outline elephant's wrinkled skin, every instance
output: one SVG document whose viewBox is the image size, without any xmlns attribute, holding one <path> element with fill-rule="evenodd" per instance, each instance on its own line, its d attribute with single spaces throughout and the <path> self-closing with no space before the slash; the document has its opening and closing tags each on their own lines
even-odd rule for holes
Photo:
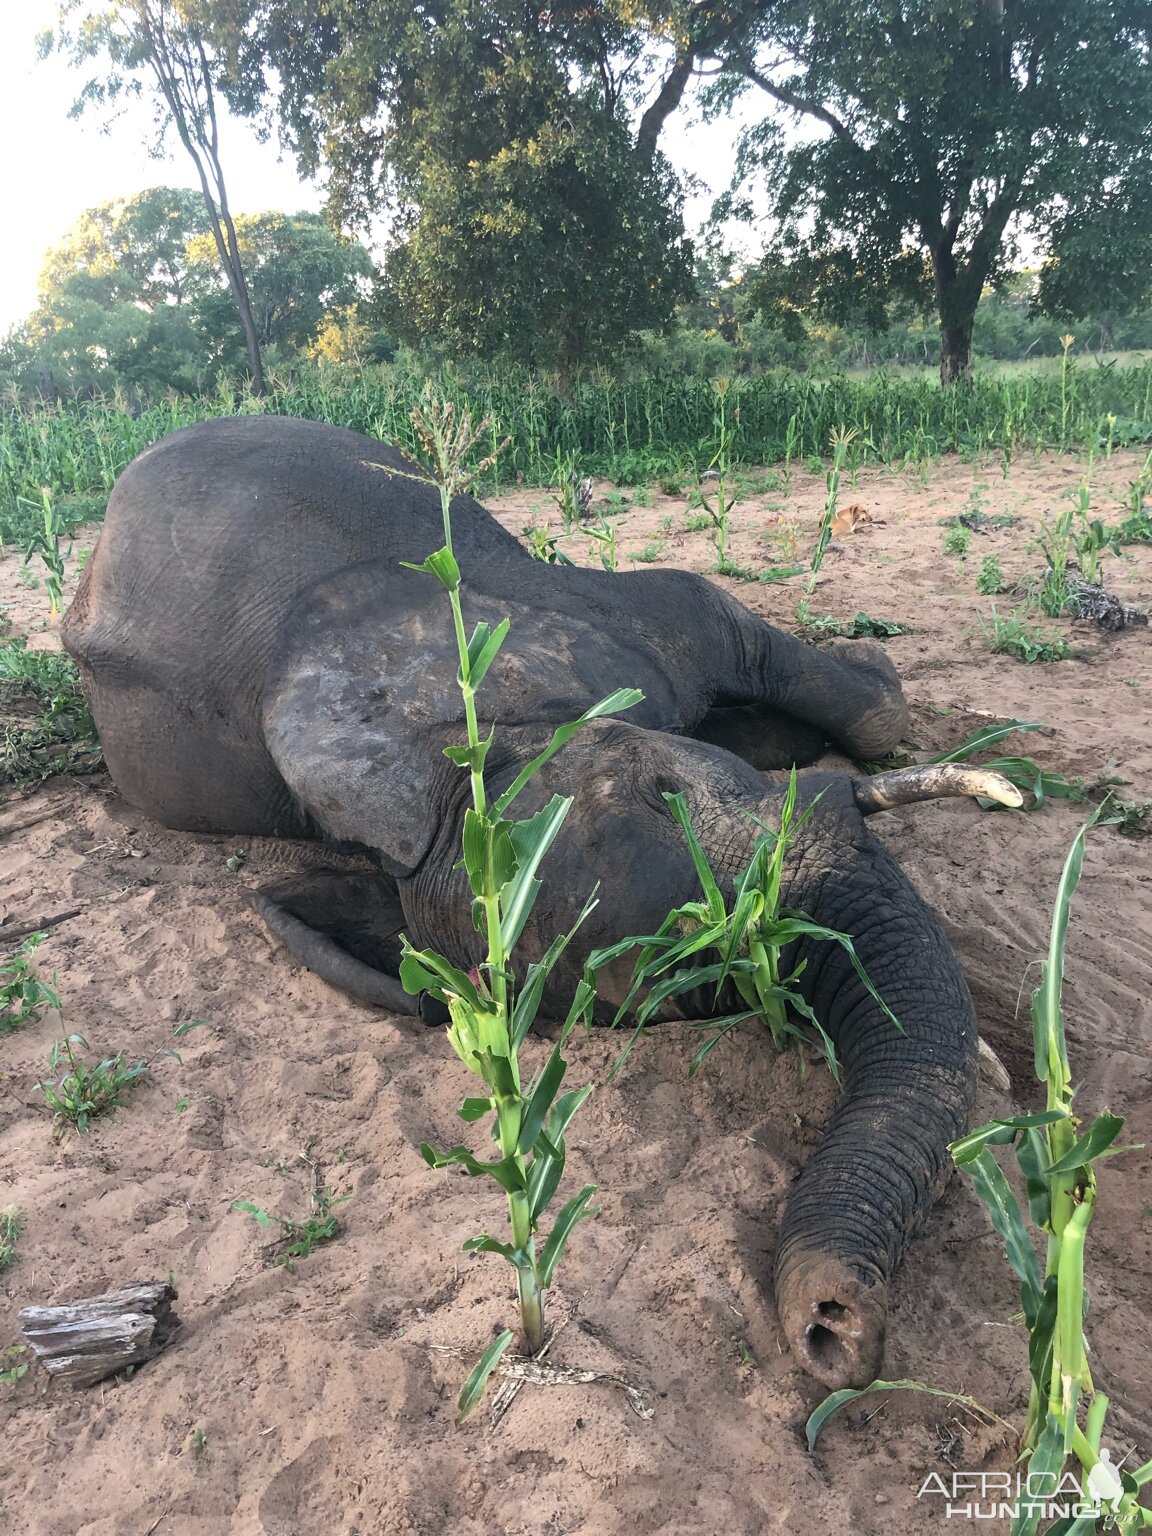
<svg viewBox="0 0 1152 1536">
<path fill-rule="evenodd" d="M 396 451 L 339 429 L 277 417 L 214 420 L 182 430 L 144 452 L 117 482 L 101 538 L 64 625 L 65 644 L 78 662 L 112 775 L 126 798 L 169 827 L 254 835 L 319 836 L 372 851 L 379 876 L 330 876 L 256 904 L 296 955 L 353 994 L 409 1013 L 414 1008 L 393 977 L 397 929 L 465 964 L 480 958 L 458 859 L 468 780 L 441 753 L 464 736 L 447 604 L 438 582 L 400 567 L 442 543 L 438 496 L 433 487 L 388 472 L 412 468 Z M 521 945 L 520 959 L 536 958 L 600 883 L 600 902 L 554 982 L 552 1008 L 565 1008 L 586 951 L 629 933 L 652 932 L 672 906 L 699 894 L 691 859 L 661 795 L 681 789 L 715 870 L 730 880 L 748 861 L 760 819 L 777 819 L 781 787 L 759 771 L 811 760 L 827 740 L 860 757 L 894 747 L 907 719 L 898 679 L 879 648 L 856 644 L 819 652 L 767 626 L 703 578 L 673 570 L 620 574 L 541 566 L 470 497 L 453 504 L 466 620 L 512 618 L 511 636 L 479 695 L 484 720 L 498 725 L 488 778 L 498 787 L 565 722 L 617 686 L 641 687 L 646 698 L 625 717 L 588 725 L 524 793 L 518 815 L 559 791 L 576 802 L 545 866 L 546 883 Z M 968 989 L 938 923 L 861 817 L 861 790 L 846 776 L 804 775 L 803 794 L 824 793 L 788 862 L 786 903 L 853 935 L 866 970 L 904 1026 L 898 1034 L 859 983 L 839 945 L 807 943 L 802 990 L 834 1040 L 844 1068 L 845 1097 L 790 1195 L 777 1240 L 776 1291 L 783 1327 L 804 1368 L 834 1386 L 867 1382 L 881 1365 L 888 1281 L 908 1239 L 948 1177 L 947 1142 L 964 1131 L 974 1092 L 977 1037 Z M 601 975 L 605 1008 L 618 1002 L 625 967 Z"/>
</svg>

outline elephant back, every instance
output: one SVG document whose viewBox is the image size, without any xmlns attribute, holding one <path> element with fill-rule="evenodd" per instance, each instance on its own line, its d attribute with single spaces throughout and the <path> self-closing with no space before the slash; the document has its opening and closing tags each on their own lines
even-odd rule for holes
<svg viewBox="0 0 1152 1536">
<path fill-rule="evenodd" d="M 286 417 L 260 415 L 212 420 L 184 428 L 145 450 L 121 475 L 112 493 L 103 530 L 63 626 L 64 644 L 77 661 L 111 774 L 126 799 L 174 828 L 269 835 L 301 835 L 309 831 L 263 743 L 259 714 L 265 673 L 281 624 L 302 592 L 326 575 L 370 560 L 419 561 L 443 541 L 439 493 L 397 449 L 340 428 Z M 521 546 L 470 496 L 453 501 L 453 539 L 462 564 L 474 570 L 490 560 L 528 559 Z"/>
</svg>

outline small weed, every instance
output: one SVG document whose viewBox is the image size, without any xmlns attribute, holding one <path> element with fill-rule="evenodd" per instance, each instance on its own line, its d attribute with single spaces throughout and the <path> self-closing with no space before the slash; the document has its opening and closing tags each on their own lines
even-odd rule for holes
<svg viewBox="0 0 1152 1536">
<path fill-rule="evenodd" d="M 780 514 L 769 528 L 767 537 L 774 542 L 784 564 L 791 566 L 797 562 L 802 524 L 798 516 Z"/>
<path fill-rule="evenodd" d="M 15 1249 L 24 1227 L 23 1214 L 16 1205 L 10 1205 L 0 1210 L 0 1272 L 9 1268 L 15 1260 Z"/>
<path fill-rule="evenodd" d="M 666 549 L 666 543 L 662 540 L 656 540 L 648 543 L 642 550 L 635 553 L 632 557 L 634 561 L 642 563 L 653 563 L 661 558 Z"/>
<path fill-rule="evenodd" d="M 620 491 L 615 489 L 604 494 L 605 515 L 619 515 L 628 509 L 631 499 Z"/>
<path fill-rule="evenodd" d="M 633 489 L 631 497 L 632 505 L 637 508 L 648 508 L 652 503 L 652 496 L 649 486 L 638 486 Z M 666 519 L 670 524 L 672 519 Z"/>
<path fill-rule="evenodd" d="M 983 559 L 976 581 L 977 592 L 983 595 L 998 595 L 1006 589 L 1000 560 L 993 554 Z"/>
<path fill-rule="evenodd" d="M 91 1120 L 120 1106 L 123 1096 L 141 1081 L 157 1060 L 170 1057 L 180 1061 L 179 1053 L 169 1047 L 158 1048 L 149 1058 L 129 1062 L 122 1053 L 90 1064 L 83 1060 L 77 1050 L 89 1051 L 88 1043 L 80 1034 L 69 1034 L 53 1045 L 49 1061 L 50 1078 L 37 1084 L 59 1125 L 69 1121 L 80 1135 L 85 1133 Z M 203 1021 L 194 1020 L 173 1029 L 173 1039 L 180 1038 Z"/>
<path fill-rule="evenodd" d="M 712 526 L 712 519 L 707 513 L 690 513 L 685 517 L 682 527 L 685 532 L 697 532 L 709 530 Z"/>
<path fill-rule="evenodd" d="M 236 1200 L 231 1208 L 250 1215 L 262 1229 L 269 1230 L 274 1224 L 279 1226 L 281 1234 L 273 1245 L 281 1250 L 279 1260 L 289 1271 L 293 1272 L 292 1260 L 308 1257 L 316 1247 L 335 1239 L 343 1229 L 334 1209 L 350 1200 L 350 1195 L 335 1196 L 325 1187 L 313 1194 L 311 1215 L 302 1220 L 272 1216 L 266 1209 L 248 1201 Z"/>
<path fill-rule="evenodd" d="M 755 582 L 761 579 L 759 573 L 750 567 L 740 565 L 726 558 L 718 561 L 712 568 L 714 573 L 747 582 Z"/>
<path fill-rule="evenodd" d="M 662 494 L 668 496 L 675 496 L 681 494 L 684 488 L 684 476 L 680 473 L 669 473 L 660 477 L 658 484 L 659 489 Z"/>
<path fill-rule="evenodd" d="M 871 638 L 885 638 L 913 632 L 910 628 L 898 622 L 875 618 L 861 610 L 851 621 L 843 621 L 831 616 L 813 616 L 807 598 L 800 600 L 796 608 L 796 617 L 802 628 L 820 637 Z"/>
<path fill-rule="evenodd" d="M 38 590 L 41 584 L 40 579 L 25 561 L 21 566 L 17 577 L 21 586 L 28 590 Z"/>
<path fill-rule="evenodd" d="M 1152 798 L 1139 801 L 1128 801 L 1113 797 L 1108 803 L 1108 814 L 1105 819 L 1108 823 L 1116 826 L 1117 831 L 1124 835 L 1135 838 L 1146 837 L 1152 835 Z"/>
<path fill-rule="evenodd" d="M 228 870 L 233 873 L 239 872 L 245 865 L 247 861 L 247 854 L 245 849 L 239 848 L 225 860 L 225 865 Z"/>
<path fill-rule="evenodd" d="M 978 510 L 967 510 L 961 514 L 939 519 L 937 525 L 946 528 L 975 528 L 984 529 L 1005 528 L 1014 526 L 1018 518 L 1012 514 L 988 514 Z"/>
<path fill-rule="evenodd" d="M 970 547 L 972 535 L 968 528 L 959 526 L 949 530 L 945 535 L 943 541 L 943 548 L 946 553 L 962 557 L 966 556 Z"/>
<path fill-rule="evenodd" d="M 663 536 L 671 536 L 674 530 L 674 518 L 670 515 L 660 518 L 659 531 Z"/>
<path fill-rule="evenodd" d="M 1067 640 L 1056 630 L 1046 629 L 1019 614 L 1001 617 L 993 604 L 991 611 L 991 623 L 982 626 L 990 639 L 990 647 L 993 652 L 1007 654 L 1024 663 L 1051 662 L 1068 658 L 1071 653 Z"/>
<path fill-rule="evenodd" d="M 209 1443 L 207 1434 L 203 1427 L 199 1426 L 195 1430 L 193 1436 L 193 1453 L 199 1459 L 207 1459 L 209 1452 Z"/>
<path fill-rule="evenodd" d="M 529 524 L 521 530 L 528 542 L 528 550 L 533 558 L 547 564 L 572 566 L 574 562 L 558 548 L 561 535 L 550 536 L 545 526 Z"/>
<path fill-rule="evenodd" d="M 27 1345 L 14 1345 L 0 1351 L 0 1362 L 6 1359 L 11 1362 L 8 1366 L 0 1370 L 0 1385 L 15 1386 L 27 1373 L 30 1367 L 30 1363 L 21 1359 L 27 1352 Z"/>
<path fill-rule="evenodd" d="M 703 851 L 682 794 L 663 795 L 689 846 L 703 896 L 671 911 L 655 935 L 643 940 L 627 939 L 588 958 L 588 975 L 642 945 L 634 965 L 631 988 L 614 1021 L 618 1025 L 631 1011 L 636 1027 L 613 1070 L 618 1070 L 648 1021 L 665 1002 L 701 986 L 715 987 L 717 1001 L 726 982 L 733 983 L 743 1008 L 727 1017 L 699 1021 L 697 1027 L 713 1031 L 694 1053 L 689 1066 L 690 1077 L 732 1029 L 749 1018 L 758 1017 L 768 1026 L 776 1050 L 794 1049 L 804 1071 L 804 1048 L 815 1043 L 837 1082 L 841 1079 L 833 1042 L 810 1007 L 793 986 L 807 962 L 790 971 L 782 962 L 800 922 L 807 936 L 840 945 L 872 999 L 899 1031 L 898 1023 L 865 974 L 849 935 L 817 924 L 782 904 L 784 857 L 815 810 L 815 800 L 802 810 L 797 806 L 797 776 L 793 768 L 781 807 L 778 828 L 758 822 L 761 832 L 748 867 L 735 882 L 731 910 Z M 701 962 L 706 952 L 720 952 L 721 965 Z M 642 990 L 648 995 L 634 1007 Z"/>
<path fill-rule="evenodd" d="M 36 933 L 27 937 L 0 965 L 0 1033 L 13 1030 L 26 1023 L 36 1021 L 44 1007 L 59 1008 L 59 1001 L 55 988 L 56 979 L 54 974 L 51 987 L 44 984 L 30 966 L 28 957 L 43 940 L 44 934 Z"/>
</svg>

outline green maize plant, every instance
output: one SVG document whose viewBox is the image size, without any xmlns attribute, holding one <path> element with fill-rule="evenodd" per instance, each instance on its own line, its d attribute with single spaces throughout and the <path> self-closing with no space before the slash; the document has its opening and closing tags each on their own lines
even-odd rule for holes
<svg viewBox="0 0 1152 1536">
<path fill-rule="evenodd" d="M 722 574 L 730 572 L 727 549 L 730 513 L 738 498 L 729 490 L 733 461 L 734 432 L 727 413 L 727 400 L 732 381 L 726 378 L 718 378 L 713 383 L 716 399 L 714 430 L 717 446 L 704 474 L 697 478 L 697 492 L 701 506 L 708 519 L 716 552 L 716 570 Z"/>
<path fill-rule="evenodd" d="M 64 570 L 64 559 L 60 552 L 60 538 L 67 530 L 48 489 L 44 488 L 41 493 L 41 503 L 39 523 L 26 545 L 25 562 L 38 554 L 46 569 L 44 582 L 49 601 L 49 617 L 56 617 L 62 606 Z"/>
<path fill-rule="evenodd" d="M 840 427 L 831 433 L 832 462 L 826 474 L 826 499 L 810 564 L 810 572 L 806 587 L 806 595 L 811 598 L 831 536 L 832 524 L 836 514 L 841 478 L 850 447 L 858 435 L 857 430 Z"/>
<path fill-rule="evenodd" d="M 466 1251 L 499 1254 L 513 1266 L 517 1277 L 523 1350 L 534 1356 L 544 1344 L 544 1299 L 573 1228 L 588 1211 L 597 1186 L 588 1185 L 562 1207 L 541 1250 L 535 1236 L 564 1172 L 567 1128 L 592 1087 L 559 1093 L 568 1066 L 561 1051 L 577 1022 L 589 1020 L 595 993 L 589 981 L 580 982 L 555 1047 L 532 1083 L 524 1084 L 518 1053 L 537 1015 L 547 976 L 593 905 L 591 897 L 573 930 L 556 938 L 541 961 L 529 965 L 519 989 L 511 969 L 511 957 L 540 889 L 537 869 L 564 822 L 572 800 L 556 795 L 536 814 L 518 822 L 507 815 L 522 789 L 586 721 L 628 709 L 643 697 L 637 690 L 618 690 L 554 733 L 548 746 L 523 768 L 500 797 L 490 800 L 483 770 L 495 734 L 479 735 L 476 693 L 510 631 L 508 619 L 493 628 L 482 621 L 467 635 L 461 604 L 461 575 L 452 548 L 450 501 L 487 465 L 485 460 L 469 475 L 462 465 L 489 425 L 426 396 L 413 418 L 440 490 L 445 544 L 414 569 L 434 575 L 448 595 L 459 660 L 458 681 L 464 704 L 467 744 L 446 748 L 445 756 L 470 775 L 472 805 L 465 813 L 462 860 L 472 889 L 474 924 L 486 943 L 486 959 L 466 973 L 432 949 L 416 950 L 405 937 L 400 979 L 411 994 L 427 990 L 449 1009 L 448 1043 L 485 1090 L 464 1100 L 458 1115 L 469 1124 L 494 1116 L 492 1134 L 500 1155 L 484 1162 L 463 1145 L 442 1153 L 423 1143 L 420 1151 L 431 1168 L 462 1167 L 469 1175 L 491 1177 L 506 1193 L 512 1241 L 501 1241 L 485 1232 L 465 1242 Z M 505 1329 L 484 1353 L 459 1394 L 460 1418 L 473 1411 L 513 1334 Z"/>
<path fill-rule="evenodd" d="M 643 946 L 634 966 L 632 984 L 615 1022 L 633 1013 L 635 1030 L 616 1066 L 617 1071 L 641 1032 L 666 1002 L 705 987 L 713 987 L 718 1004 L 725 985 L 730 983 L 744 1007 L 732 1015 L 707 1020 L 703 1026 L 713 1031 L 692 1057 L 689 1071 L 694 1074 L 727 1033 L 746 1019 L 760 1016 L 768 1026 L 776 1049 L 796 1048 L 803 1066 L 803 1047 L 815 1040 L 836 1081 L 840 1079 L 833 1043 L 796 985 L 807 963 L 802 961 L 785 974 L 780 961 L 783 947 L 804 937 L 841 943 L 867 990 L 899 1030 L 899 1023 L 869 982 L 848 935 L 820 925 L 781 902 L 785 854 L 815 810 L 817 800 L 797 812 L 797 778 L 793 768 L 781 807 L 780 826 L 774 830 L 758 822 L 761 832 L 746 870 L 736 881 L 730 911 L 693 828 L 682 794 L 663 795 L 687 839 L 704 898 L 673 909 L 655 935 L 624 940 L 589 956 L 587 976 L 638 945 Z M 812 1030 L 812 1035 L 794 1021 L 797 1016 Z M 634 1007 L 642 990 L 647 995 Z"/>
<path fill-rule="evenodd" d="M 618 569 L 617 530 L 602 517 L 597 528 L 585 528 L 585 532 L 592 542 L 592 547 L 597 549 L 603 570 L 614 572 Z"/>
<path fill-rule="evenodd" d="M 1062 1007 L 1065 950 L 1071 900 L 1081 876 L 1086 834 L 1108 808 L 1106 801 L 1079 830 L 1066 861 L 1057 892 L 1047 956 L 1041 966 L 1041 983 L 1031 997 L 1035 1071 L 1046 1092 L 1046 1108 L 1041 1112 L 992 1121 L 951 1145 L 954 1161 L 970 1178 L 1005 1246 L 1007 1260 L 1020 1281 L 1022 1309 L 1029 1337 L 1030 1401 L 1021 1450 L 1031 1476 L 1057 1482 L 1069 1456 L 1078 1464 L 1083 1481 L 1099 1463 L 1108 1398 L 1096 1389 L 1089 1369 L 1085 1336 L 1085 1241 L 1096 1204 L 1096 1162 L 1122 1149 L 1113 1146 L 1124 1121 L 1105 1110 L 1085 1130 L 1073 1111 L 1073 1089 Z M 1152 1527 L 1152 1509 L 1140 1503 L 1140 1490 L 1152 1481 L 1151 1460 L 1132 1471 L 1119 1471 L 1122 1488 L 1113 1501 L 1109 1526 L 1127 1534 Z M 1024 1182 L 1032 1225 L 1046 1234 L 1046 1256 L 1042 1271 L 1020 1205 L 989 1148 L 1011 1144 Z M 1025 1504 L 1012 1523 L 1012 1536 L 1035 1536 L 1040 1519 Z M 1060 1525 L 1067 1532 L 1096 1529 L 1092 1521 Z"/>
</svg>

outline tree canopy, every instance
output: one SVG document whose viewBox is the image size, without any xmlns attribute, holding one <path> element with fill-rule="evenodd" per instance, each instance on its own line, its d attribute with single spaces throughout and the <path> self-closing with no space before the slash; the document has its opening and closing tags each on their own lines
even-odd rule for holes
<svg viewBox="0 0 1152 1536">
<path fill-rule="evenodd" d="M 1039 303 L 1081 313 L 1094 297 L 1094 230 L 1110 233 L 1109 276 L 1126 302 L 1143 293 L 1141 249 L 1152 232 L 1152 16 L 1146 0 L 761 0 L 569 0 L 548 11 L 500 0 L 433 0 L 414 8 L 394 0 L 199 0 L 227 68 L 229 97 L 242 111 L 272 111 L 306 169 L 325 168 L 342 217 L 386 204 L 398 218 L 386 272 L 393 313 L 455 349 L 500 347 L 536 359 L 550 333 L 561 355 L 657 322 L 684 284 L 686 252 L 677 239 L 678 191 L 656 152 L 661 130 L 698 76 L 707 76 L 710 111 L 726 113 L 739 95 L 764 101 L 764 120 L 743 136 L 736 210 L 755 186 L 767 191 L 775 230 L 761 263 L 761 299 L 776 324 L 786 324 L 789 305 L 881 324 L 893 296 L 937 312 L 946 381 L 966 373 L 974 312 L 983 288 L 1002 279 L 1022 250 L 1047 259 Z M 575 340 L 563 336 L 567 314 L 583 327 Z"/>
<path fill-rule="evenodd" d="M 247 351 L 201 197 L 192 191 L 162 187 L 85 211 L 62 243 L 48 253 L 40 280 L 40 302 L 25 326 L 26 365 L 48 379 L 66 379 L 73 388 L 124 385 L 148 391 L 201 388 L 222 371 L 243 368 Z M 372 277 L 372 263 L 363 245 L 334 235 L 321 215 L 268 213 L 235 218 L 238 242 L 248 273 L 253 315 L 262 347 L 273 357 L 290 357 L 309 346 L 331 318 L 356 309 Z"/>
<path fill-rule="evenodd" d="M 663 325 L 690 285 L 690 252 L 683 234 L 678 187 L 656 150 L 655 137 L 630 123 L 631 81 L 644 41 L 603 6 L 566 4 L 546 13 L 504 0 L 446 0 L 418 8 L 391 2 L 365 8 L 351 0 L 204 0 L 218 51 L 230 61 L 229 97 L 235 107 L 252 113 L 274 103 L 282 130 L 307 172 L 325 168 L 336 215 L 347 222 L 384 209 L 390 217 L 380 308 L 396 335 L 415 344 L 569 369 L 585 360 L 618 352 L 641 329 Z"/>
<path fill-rule="evenodd" d="M 766 184 L 780 232 L 769 252 L 801 298 L 833 313 L 864 298 L 873 305 L 894 294 L 931 297 L 942 327 L 942 375 L 946 381 L 966 373 L 975 307 L 986 284 L 1003 278 L 1024 241 L 1046 252 L 1050 271 L 1039 299 L 1082 314 L 1097 287 L 1082 254 L 1096 220 L 1116 226 L 1128 264 L 1152 233 L 1152 202 L 1146 197 L 1152 169 L 1152 14 L 1145 0 L 821 0 L 818 5 L 784 0 L 767 7 L 746 0 L 714 57 L 720 74 L 711 91 L 713 109 L 724 110 L 738 94 L 759 91 L 771 105 L 765 121 L 743 138 L 740 173 Z M 804 127 L 799 140 L 784 133 L 788 117 Z M 680 51 L 694 48 L 690 28 Z"/>
</svg>

